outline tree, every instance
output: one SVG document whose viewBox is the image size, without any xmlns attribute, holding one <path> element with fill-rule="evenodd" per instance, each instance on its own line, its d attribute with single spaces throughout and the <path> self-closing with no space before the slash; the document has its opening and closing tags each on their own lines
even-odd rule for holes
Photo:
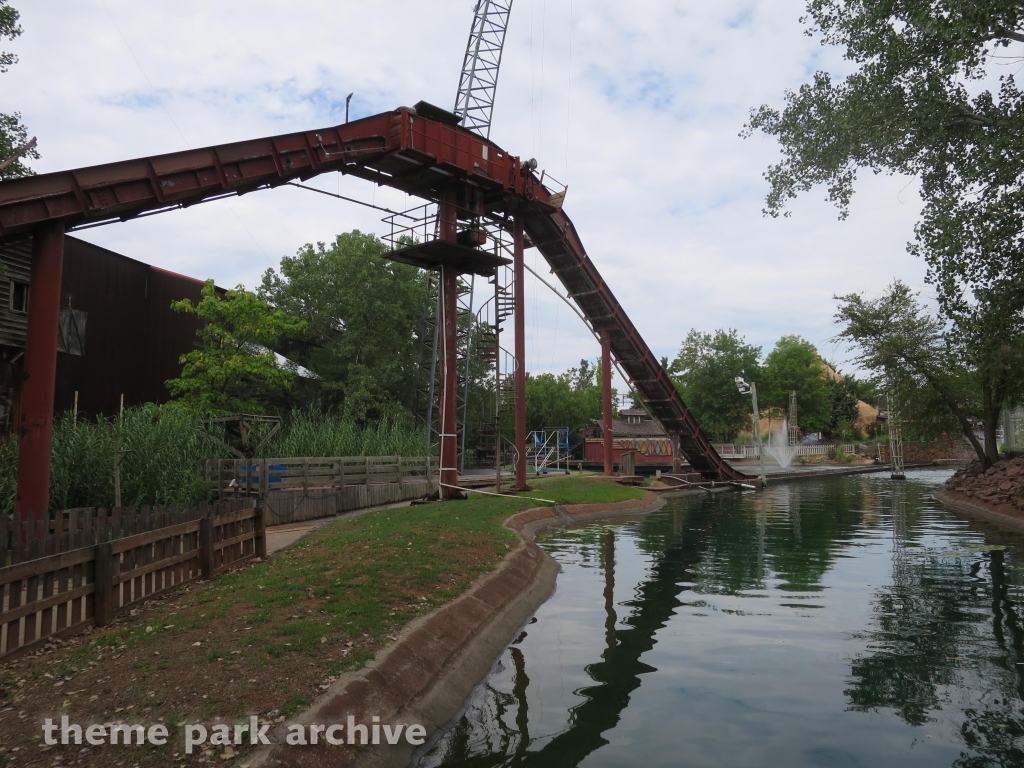
<svg viewBox="0 0 1024 768">
<path fill-rule="evenodd" d="M 826 375 L 824 364 L 813 345 L 799 336 L 787 335 L 780 338 L 764 363 L 764 394 L 760 401 L 763 408 L 774 408 L 785 414 L 788 410 L 790 390 L 797 392 L 799 426 L 809 432 L 830 431 L 832 424 L 832 389 Z"/>
<path fill-rule="evenodd" d="M 762 349 L 745 343 L 735 330 L 718 330 L 713 334 L 700 332 L 694 329 L 684 339 L 680 351 L 670 365 L 668 371 L 681 395 L 703 429 L 725 441 L 732 440 L 737 433 L 751 426 L 751 407 L 749 398 L 739 393 L 735 381 L 737 375 L 760 385 L 762 374 L 758 361 Z"/>
<path fill-rule="evenodd" d="M 191 410 L 206 415 L 237 413 L 262 413 L 274 397 L 287 393 L 292 388 L 294 373 L 278 364 L 273 350 L 285 336 L 303 333 L 306 323 L 272 307 L 256 295 L 240 285 L 219 295 L 212 281 L 207 281 L 202 289 L 200 302 L 195 306 L 189 299 L 172 302 L 173 310 L 197 315 L 202 324 L 197 333 L 197 348 L 179 358 L 183 368 L 181 377 L 167 381 L 167 387 L 176 400 Z"/>
<path fill-rule="evenodd" d="M 0 164 L 28 143 L 28 131 L 21 122 L 20 112 L 0 113 Z M 9 4 L 8 0 L 0 0 L 0 39 L 6 38 L 12 41 L 21 34 L 23 30 L 18 23 L 20 13 Z M 0 170 L 0 180 L 30 175 L 33 173 L 23 162 L 26 157 L 38 159 L 40 155 L 34 147 L 23 152 L 20 158 Z M 0 51 L 0 74 L 7 72 L 10 66 L 18 61 L 13 53 Z"/>
<path fill-rule="evenodd" d="M 784 158 L 765 173 L 770 184 L 766 214 L 784 213 L 787 201 L 821 183 L 845 217 L 859 168 L 919 177 L 923 209 L 910 250 L 928 263 L 927 281 L 935 287 L 939 316 L 932 345 L 949 333 L 949 345 L 970 358 L 962 363 L 973 373 L 987 372 L 978 394 L 988 415 L 997 411 L 1000 392 L 1013 391 L 1011 364 L 1016 352 L 1006 341 L 1019 338 L 1024 310 L 1024 155 L 1018 150 L 1024 114 L 1024 99 L 1012 73 L 1001 74 L 997 67 L 1012 42 L 1024 42 L 1024 6 L 1010 0 L 980 0 L 968 3 L 950 0 L 808 0 L 808 34 L 820 34 L 824 43 L 842 47 L 856 69 L 839 83 L 822 71 L 795 92 L 788 92 L 782 112 L 765 105 L 752 111 L 744 136 L 759 130 L 778 138 Z M 994 442 L 985 449 L 992 461 Z M 891 297 L 906 306 L 906 297 Z"/>
<path fill-rule="evenodd" d="M 900 281 L 895 281 L 880 298 L 872 300 L 856 294 L 838 297 L 839 305 L 835 318 L 841 327 L 840 337 L 852 342 L 860 349 L 862 365 L 886 377 L 900 409 L 926 414 L 937 406 L 954 419 L 986 468 L 999 459 L 996 433 L 1003 404 L 1024 392 L 1024 327 L 1000 336 L 985 325 L 987 319 L 984 312 L 972 317 L 976 325 L 948 321 L 922 305 L 916 294 Z M 984 437 L 981 442 L 975 434 L 975 421 L 981 421 Z M 994 311 L 994 315 L 1003 318 L 1004 312 Z"/>
<path fill-rule="evenodd" d="M 582 429 L 602 417 L 602 389 L 597 365 L 584 359 L 579 366 L 557 376 L 553 374 L 526 375 L 526 393 L 527 427 L 529 431 L 548 427 L 570 427 L 570 444 L 574 445 L 582 441 Z"/>
<path fill-rule="evenodd" d="M 259 293 L 272 305 L 306 322 L 307 331 L 288 353 L 319 376 L 313 397 L 331 406 L 341 406 L 345 414 L 360 421 L 379 417 L 397 405 L 411 407 L 415 394 L 417 358 L 419 352 L 424 303 L 428 300 L 426 274 L 414 267 L 382 258 L 387 248 L 376 236 L 355 231 L 339 235 L 329 247 L 324 243 L 308 244 L 299 249 L 296 256 L 282 259 L 279 271 L 266 270 Z"/>
<path fill-rule="evenodd" d="M 831 404 L 830 421 L 828 431 L 835 434 L 845 431 L 853 432 L 856 423 L 860 415 L 858 403 L 858 399 L 854 393 L 854 388 L 849 382 L 848 378 L 844 377 L 840 379 L 827 381 L 831 396 Z"/>
</svg>

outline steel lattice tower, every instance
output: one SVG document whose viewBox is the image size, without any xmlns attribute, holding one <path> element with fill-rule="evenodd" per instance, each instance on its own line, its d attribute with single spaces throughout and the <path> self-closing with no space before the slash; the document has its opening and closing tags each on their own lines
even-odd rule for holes
<svg viewBox="0 0 1024 768">
<path fill-rule="evenodd" d="M 902 430 L 896 398 L 896 388 L 890 380 L 887 395 L 887 427 L 889 440 L 891 479 L 905 479 Z"/>
<path fill-rule="evenodd" d="M 488 138 L 503 46 L 510 12 L 513 0 L 477 0 L 463 65 L 454 112 L 463 118 L 461 126 Z"/>
<path fill-rule="evenodd" d="M 790 391 L 789 396 L 788 433 L 789 446 L 798 446 L 800 441 L 798 421 L 797 418 L 797 395 L 796 391 Z"/>
</svg>

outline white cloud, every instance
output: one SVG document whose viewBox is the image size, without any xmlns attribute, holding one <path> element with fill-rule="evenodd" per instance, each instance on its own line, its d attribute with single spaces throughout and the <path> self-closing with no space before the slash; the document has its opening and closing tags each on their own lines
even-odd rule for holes
<svg viewBox="0 0 1024 768">
<path fill-rule="evenodd" d="M 902 178 L 864 177 L 845 223 L 817 191 L 797 201 L 788 220 L 763 218 L 764 170 L 778 155 L 772 141 L 737 137 L 751 106 L 780 103 L 784 89 L 796 87 L 818 68 L 844 72 L 842 57 L 802 34 L 800 0 L 632 3 L 517 0 L 512 13 L 491 137 L 515 154 L 536 156 L 542 168 L 570 185 L 566 206 L 595 262 L 656 354 L 673 356 L 688 328 L 734 327 L 766 351 L 782 333 L 801 333 L 829 356 L 845 357 L 831 345 L 833 294 L 877 290 L 896 276 L 920 286 L 924 267 L 904 252 L 920 207 L 914 185 Z M 473 2 L 308 0 L 300 5 L 262 0 L 154 4 L 111 0 L 57 0 L 32 4 L 21 1 L 23 36 L 10 45 L 22 59 L 1 81 L 0 111 L 20 110 L 44 156 L 35 169 L 44 172 L 325 125 L 343 121 L 345 94 L 354 91 L 353 117 L 427 100 L 448 107 L 454 98 Z M 83 238 L 152 264 L 226 285 L 258 283 L 260 274 L 306 242 L 329 239 L 344 230 L 382 231 L 377 212 L 295 189 L 281 189 L 80 233 Z M 528 282 L 528 369 L 557 372 L 599 352 L 596 344 L 564 306 L 530 278 Z M 312 184 L 398 209 L 419 202 L 359 180 L 324 176 Z"/>
</svg>

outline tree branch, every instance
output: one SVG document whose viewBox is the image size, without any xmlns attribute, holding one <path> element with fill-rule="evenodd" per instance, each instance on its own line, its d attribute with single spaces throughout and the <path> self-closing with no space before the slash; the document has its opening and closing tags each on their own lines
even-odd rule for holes
<svg viewBox="0 0 1024 768">
<path fill-rule="evenodd" d="M 36 137 L 33 137 L 30 141 L 19 147 L 8 157 L 0 161 L 0 171 L 2 171 L 12 164 L 21 157 L 36 147 L 37 141 Z"/>
</svg>

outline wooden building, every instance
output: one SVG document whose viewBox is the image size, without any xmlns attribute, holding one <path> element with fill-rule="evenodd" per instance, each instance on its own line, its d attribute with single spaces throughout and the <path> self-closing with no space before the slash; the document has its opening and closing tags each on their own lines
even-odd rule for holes
<svg viewBox="0 0 1024 768">
<path fill-rule="evenodd" d="M 198 322 L 196 316 L 172 311 L 170 302 L 186 298 L 198 302 L 203 282 L 163 270 L 75 238 L 65 237 L 55 399 L 56 414 L 73 408 L 77 391 L 78 411 L 85 415 L 116 414 L 123 394 L 125 406 L 170 399 L 164 382 L 181 374 L 180 356 L 194 347 Z M 32 251 L 31 239 L 0 246 L 0 406 L 0 427 L 5 431 L 16 426 L 23 375 L 21 366 L 25 345 L 28 306 L 31 301 L 30 270 Z"/>
<path fill-rule="evenodd" d="M 612 434 L 613 462 L 618 468 L 625 452 L 634 452 L 634 463 L 640 472 L 642 468 L 650 474 L 655 470 L 672 471 L 672 449 L 671 440 L 661 424 L 652 418 L 643 409 L 624 409 L 619 411 L 620 419 L 612 420 Z M 584 457 L 587 468 L 603 468 L 603 429 L 599 421 L 593 427 L 585 431 Z"/>
</svg>

